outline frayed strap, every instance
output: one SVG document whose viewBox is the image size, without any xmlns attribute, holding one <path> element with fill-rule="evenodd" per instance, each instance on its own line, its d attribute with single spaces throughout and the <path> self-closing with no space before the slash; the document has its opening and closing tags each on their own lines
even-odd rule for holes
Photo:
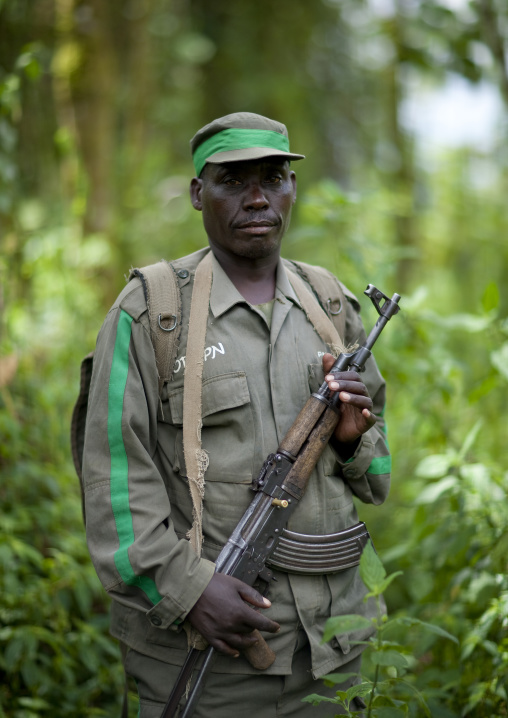
<svg viewBox="0 0 508 718">
<path fill-rule="evenodd" d="M 289 279 L 293 287 L 308 319 L 320 337 L 330 348 L 335 357 L 347 350 L 343 341 L 334 325 L 319 304 L 300 276 L 291 270 L 288 271 Z"/>
<path fill-rule="evenodd" d="M 188 535 L 191 544 L 197 555 L 201 556 L 202 538 L 202 520 L 205 474 L 208 463 L 208 456 L 201 446 L 202 410 L 202 380 L 206 334 L 212 278 L 212 255 L 210 251 L 199 264 L 196 270 L 190 310 L 188 343 L 187 341 L 183 397 L 183 439 L 184 457 L 193 505 L 193 523 Z"/>
</svg>

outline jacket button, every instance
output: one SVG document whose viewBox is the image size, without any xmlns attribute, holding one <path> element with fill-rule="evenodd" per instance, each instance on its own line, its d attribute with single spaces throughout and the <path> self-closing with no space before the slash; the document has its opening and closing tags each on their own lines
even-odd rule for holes
<svg viewBox="0 0 508 718">
<path fill-rule="evenodd" d="M 177 273 L 178 277 L 179 277 L 182 279 L 186 279 L 189 275 L 189 271 L 185 269 L 179 269 Z"/>
<path fill-rule="evenodd" d="M 162 624 L 162 619 L 161 617 L 157 615 L 154 615 L 150 618 L 152 625 L 157 626 L 161 626 Z"/>
</svg>

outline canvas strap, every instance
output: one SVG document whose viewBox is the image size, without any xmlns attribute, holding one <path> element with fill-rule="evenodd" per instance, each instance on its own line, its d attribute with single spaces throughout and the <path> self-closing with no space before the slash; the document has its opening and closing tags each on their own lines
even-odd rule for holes
<svg viewBox="0 0 508 718">
<path fill-rule="evenodd" d="M 308 319 L 322 340 L 330 347 L 332 353 L 335 357 L 341 353 L 346 351 L 344 343 L 335 326 L 320 305 L 316 298 L 309 289 L 301 277 L 289 268 L 290 280 L 305 313 Z M 344 316 L 343 324 L 345 325 L 345 305 L 343 301 L 341 312 Z"/>
<path fill-rule="evenodd" d="M 210 251 L 199 264 L 196 270 L 191 302 L 183 392 L 183 439 L 184 457 L 193 505 L 193 524 L 187 536 L 197 555 L 201 555 L 202 537 L 202 505 L 204 493 L 204 478 L 208 463 L 208 456 L 201 445 L 202 411 L 202 381 L 207 322 L 212 281 L 212 254 Z"/>
<path fill-rule="evenodd" d="M 155 353 L 160 394 L 165 381 L 171 378 L 179 343 L 179 338 L 181 327 L 181 294 L 174 268 L 167 262 L 163 260 L 154 264 L 138 269 L 131 270 L 130 277 L 137 276 L 142 282 L 146 300 L 150 326 L 151 338 Z"/>
<path fill-rule="evenodd" d="M 196 554 L 200 557 L 202 549 L 202 520 L 205 483 L 205 473 L 209 462 L 207 453 L 202 449 L 201 440 L 202 418 L 202 381 L 207 322 L 212 281 L 212 254 L 210 251 L 199 264 L 196 270 L 191 301 L 183 390 L 183 440 L 184 456 L 193 508 L 193 522 L 187 536 Z M 205 649 L 208 642 L 186 621 L 184 625 L 187 635 L 189 648 Z"/>
</svg>

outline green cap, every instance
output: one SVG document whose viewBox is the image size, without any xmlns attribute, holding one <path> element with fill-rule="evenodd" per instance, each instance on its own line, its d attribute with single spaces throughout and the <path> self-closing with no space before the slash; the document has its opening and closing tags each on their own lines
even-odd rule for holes
<svg viewBox="0 0 508 718">
<path fill-rule="evenodd" d="M 304 159 L 304 155 L 291 153 L 289 147 L 288 131 L 285 125 L 260 115 L 246 112 L 240 112 L 227 115 L 213 121 L 202 128 L 195 134 L 190 143 L 196 173 L 198 177 L 206 163 L 219 164 L 240 161 L 260 159 L 267 157 L 281 157 L 288 160 Z"/>
</svg>

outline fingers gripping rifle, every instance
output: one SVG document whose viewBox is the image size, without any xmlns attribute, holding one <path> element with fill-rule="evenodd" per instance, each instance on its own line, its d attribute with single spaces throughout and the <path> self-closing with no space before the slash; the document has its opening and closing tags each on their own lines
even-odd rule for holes
<svg viewBox="0 0 508 718">
<path fill-rule="evenodd" d="M 311 395 L 275 453 L 268 456 L 259 475 L 252 483 L 256 495 L 217 558 L 215 571 L 238 578 L 250 586 L 262 582 L 266 588 L 274 577 L 267 563 L 276 548 L 284 528 L 303 495 L 313 469 L 325 448 L 339 421 L 339 404 L 338 391 L 332 395 L 325 381 L 318 391 Z M 371 350 L 386 324 L 399 310 L 400 295 L 396 294 L 390 299 L 370 283 L 364 293 L 371 299 L 379 315 L 377 322 L 362 346 L 352 352 L 339 355 L 329 373 L 335 373 L 352 370 L 361 372 L 371 354 Z M 177 715 L 178 706 L 200 656 L 204 655 L 202 664 L 185 704 L 180 710 L 179 718 L 190 718 L 198 701 L 214 658 L 214 649 L 210 645 L 204 652 L 196 649 L 190 651 L 160 718 L 172 718 Z M 276 658 L 261 635 L 257 632 L 258 642 L 244 653 L 253 666 L 262 670 L 268 668 Z"/>
</svg>

